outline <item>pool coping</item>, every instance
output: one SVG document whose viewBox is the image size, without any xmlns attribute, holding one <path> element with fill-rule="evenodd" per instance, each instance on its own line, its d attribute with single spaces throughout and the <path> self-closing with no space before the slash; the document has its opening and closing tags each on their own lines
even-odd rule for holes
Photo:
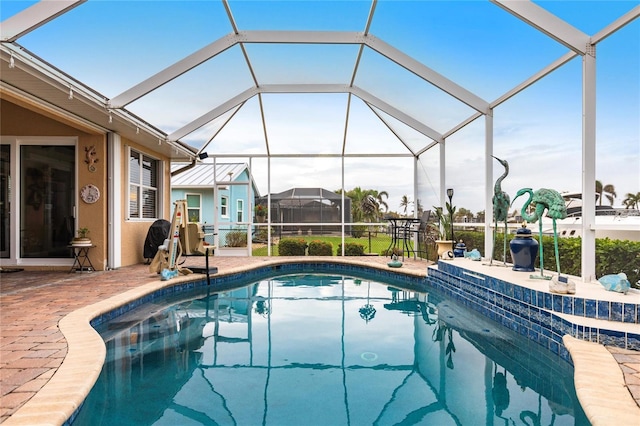
<svg viewBox="0 0 640 426">
<path fill-rule="evenodd" d="M 206 277 L 202 274 L 183 275 L 168 281 L 154 281 L 93 304 L 83 307 L 68 314 L 59 323 L 59 329 L 67 341 L 68 351 L 63 362 L 47 384 L 26 403 L 2 424 L 9 425 L 62 425 L 69 422 L 81 406 L 100 374 L 106 355 L 105 343 L 90 323 L 98 317 L 159 290 L 185 283 L 200 281 Z M 571 355 L 575 368 L 574 380 L 578 397 L 585 413 L 594 426 L 620 423 L 621 418 L 637 420 L 640 416 L 640 409 L 625 386 L 621 370 L 613 357 L 603 345 L 576 340 L 568 335 L 565 344 Z M 362 261 L 330 258 L 322 261 L 333 264 L 360 266 L 373 271 L 385 271 L 399 276 L 427 277 L 427 268 L 421 271 L 396 269 L 392 271 L 387 267 Z M 215 277 L 230 276 L 272 266 L 292 264 L 317 263 L 318 259 L 293 258 L 289 259 L 280 258 L 247 267 L 233 268 Z"/>
</svg>

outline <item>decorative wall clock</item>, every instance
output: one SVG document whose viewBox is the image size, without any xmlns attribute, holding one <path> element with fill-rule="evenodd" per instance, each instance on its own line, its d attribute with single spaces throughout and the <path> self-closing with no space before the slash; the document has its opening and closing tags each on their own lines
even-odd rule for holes
<svg viewBox="0 0 640 426">
<path fill-rule="evenodd" d="M 80 194 L 83 201 L 89 204 L 94 203 L 98 201 L 100 197 L 100 193 L 99 188 L 92 184 L 86 184 L 81 190 Z"/>
</svg>

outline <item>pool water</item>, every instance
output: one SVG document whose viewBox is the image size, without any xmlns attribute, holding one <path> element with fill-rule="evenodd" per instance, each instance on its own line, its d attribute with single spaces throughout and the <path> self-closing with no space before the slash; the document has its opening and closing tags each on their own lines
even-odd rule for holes
<svg viewBox="0 0 640 426">
<path fill-rule="evenodd" d="M 380 282 L 337 275 L 293 275 L 266 279 L 235 290 L 216 293 L 206 289 L 147 304 L 98 327 L 107 345 L 107 359 L 101 375 L 76 418 L 73 425 L 319 425 L 589 425 L 576 397 L 571 365 L 536 344 L 434 292 L 424 293 L 405 290 Z"/>
</svg>

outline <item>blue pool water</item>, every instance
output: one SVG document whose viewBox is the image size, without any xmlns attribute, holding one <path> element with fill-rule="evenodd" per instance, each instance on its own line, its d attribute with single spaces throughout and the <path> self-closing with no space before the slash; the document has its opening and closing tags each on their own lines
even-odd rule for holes
<svg viewBox="0 0 640 426">
<path fill-rule="evenodd" d="M 431 290 L 427 293 L 405 290 L 379 282 L 348 275 L 283 275 L 217 294 L 206 288 L 149 303 L 97 327 L 107 344 L 107 359 L 101 375 L 75 420 L 74 425 L 394 425 L 589 425 L 575 395 L 572 366 L 532 342 Z"/>
</svg>

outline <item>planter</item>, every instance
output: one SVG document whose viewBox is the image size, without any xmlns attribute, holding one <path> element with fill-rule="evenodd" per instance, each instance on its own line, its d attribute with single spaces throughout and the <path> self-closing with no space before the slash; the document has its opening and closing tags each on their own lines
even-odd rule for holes
<svg viewBox="0 0 640 426">
<path fill-rule="evenodd" d="M 91 239 L 84 237 L 75 237 L 70 243 L 71 246 L 76 247 L 88 247 L 92 246 L 92 242 Z"/>
<path fill-rule="evenodd" d="M 436 240 L 435 242 L 437 246 L 438 259 L 453 259 L 453 241 L 449 240 Z"/>
</svg>

